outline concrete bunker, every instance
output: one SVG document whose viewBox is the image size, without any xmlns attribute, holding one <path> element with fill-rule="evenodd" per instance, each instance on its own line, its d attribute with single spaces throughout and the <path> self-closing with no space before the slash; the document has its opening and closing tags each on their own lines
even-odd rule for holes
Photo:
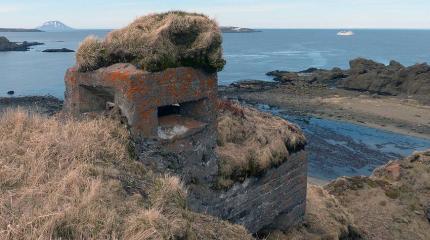
<svg viewBox="0 0 430 240">
<path fill-rule="evenodd" d="M 151 73 L 140 70 L 130 64 L 116 64 L 106 68 L 91 72 L 80 72 L 75 68 L 69 69 L 66 75 L 66 109 L 73 114 L 79 114 L 88 112 L 103 111 L 110 108 L 117 107 L 126 119 L 135 137 L 169 139 L 186 136 L 201 130 L 205 127 L 215 127 L 216 111 L 217 75 L 191 68 L 180 68 L 168 69 L 162 72 Z"/>
<path fill-rule="evenodd" d="M 104 40 L 89 38 L 84 41 L 77 53 L 77 65 L 69 69 L 66 74 L 65 110 L 74 115 L 87 112 L 102 111 L 108 108 L 118 109 L 130 128 L 132 134 L 136 140 L 136 149 L 139 161 L 158 174 L 174 174 L 180 176 L 189 190 L 187 203 L 192 210 L 205 213 L 243 225 L 252 233 L 256 233 L 267 227 L 285 230 L 302 220 L 305 211 L 307 162 L 305 151 L 293 152 L 287 160 L 278 166 L 269 168 L 258 176 L 249 176 L 242 182 L 233 182 L 227 189 L 219 189 L 215 187 L 220 176 L 220 159 L 216 152 L 217 144 L 217 122 L 219 109 L 217 72 L 221 70 L 225 63 L 222 57 L 222 37 L 217 24 L 203 15 L 178 12 L 171 12 L 164 14 L 156 14 L 140 18 L 125 28 L 113 32 Z M 188 39 L 189 43 L 183 44 L 181 36 L 195 30 L 200 37 Z M 239 125 L 249 118 L 239 119 Z"/>
</svg>

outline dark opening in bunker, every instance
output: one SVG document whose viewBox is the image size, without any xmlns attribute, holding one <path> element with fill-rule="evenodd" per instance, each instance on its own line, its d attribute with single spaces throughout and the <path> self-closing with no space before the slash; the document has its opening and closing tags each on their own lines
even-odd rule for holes
<svg viewBox="0 0 430 240">
<path fill-rule="evenodd" d="M 181 108 L 180 104 L 175 104 L 166 106 L 158 107 L 158 118 L 170 115 L 180 115 L 181 113 Z"/>
<path fill-rule="evenodd" d="M 202 130 L 206 125 L 203 119 L 200 115 L 206 115 L 208 112 L 202 111 L 201 107 L 204 106 L 204 100 L 199 100 L 197 101 L 193 101 L 170 105 L 158 107 L 158 136 L 162 139 L 174 139 L 187 136 L 198 132 Z"/>
</svg>

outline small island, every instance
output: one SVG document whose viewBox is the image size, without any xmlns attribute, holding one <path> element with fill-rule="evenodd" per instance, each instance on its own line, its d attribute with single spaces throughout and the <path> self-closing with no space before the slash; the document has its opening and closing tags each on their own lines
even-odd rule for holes
<svg viewBox="0 0 430 240">
<path fill-rule="evenodd" d="M 1 36 L 0 37 L 0 52 L 3 51 L 28 51 L 31 46 L 42 45 L 44 45 L 44 43 L 34 42 L 29 42 L 25 41 L 21 43 L 11 42 L 5 37 Z"/>
<path fill-rule="evenodd" d="M 220 28 L 223 33 L 250 33 L 261 32 L 261 31 L 253 29 L 248 28 L 244 28 L 229 26 L 225 26 Z"/>
<path fill-rule="evenodd" d="M 60 48 L 62 49 L 47 49 L 42 51 L 42 52 L 49 53 L 56 53 L 63 52 L 67 53 L 74 52 L 76 51 L 70 49 L 64 48 Z"/>
</svg>

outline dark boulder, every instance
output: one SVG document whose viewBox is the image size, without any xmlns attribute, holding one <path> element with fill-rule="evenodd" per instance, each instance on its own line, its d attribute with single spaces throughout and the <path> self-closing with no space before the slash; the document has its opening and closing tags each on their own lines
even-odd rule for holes
<svg viewBox="0 0 430 240">
<path fill-rule="evenodd" d="M 280 81 L 278 82 L 284 83 L 296 81 L 300 79 L 300 76 L 296 73 L 286 73 L 274 79 L 276 81 Z"/>
<path fill-rule="evenodd" d="M 393 60 L 392 59 L 387 67 L 388 68 L 391 70 L 395 71 L 399 71 L 405 68 L 403 65 L 396 61 Z"/>
<path fill-rule="evenodd" d="M 7 94 L 10 95 L 14 95 L 16 93 L 13 91 L 8 91 Z"/>
<path fill-rule="evenodd" d="M 334 68 L 331 70 L 318 70 L 312 73 L 312 78 L 313 82 L 315 82 L 325 84 L 329 84 L 335 82 L 340 79 L 344 78 L 347 76 L 347 72 L 346 74 L 345 71 L 339 68 Z"/>
<path fill-rule="evenodd" d="M 356 58 L 358 59 L 351 60 L 350 63 L 350 73 L 353 74 L 363 74 L 371 71 L 380 70 L 385 68 L 385 65 L 380 63 L 378 63 L 372 60 L 361 58 Z"/>
<path fill-rule="evenodd" d="M 272 89 L 278 87 L 278 83 L 259 80 L 244 80 L 236 82 L 235 82 L 231 84 L 231 86 L 236 88 L 243 89 L 251 91 L 259 91 Z"/>
<path fill-rule="evenodd" d="M 265 74 L 268 76 L 272 76 L 279 77 L 283 75 L 284 74 L 290 73 L 289 71 L 285 71 L 275 70 L 276 71 L 272 71 Z"/>
<path fill-rule="evenodd" d="M 320 70 L 320 69 L 312 67 L 310 68 L 309 68 L 305 70 L 298 72 L 301 73 L 312 73 L 317 71 Z"/>
</svg>

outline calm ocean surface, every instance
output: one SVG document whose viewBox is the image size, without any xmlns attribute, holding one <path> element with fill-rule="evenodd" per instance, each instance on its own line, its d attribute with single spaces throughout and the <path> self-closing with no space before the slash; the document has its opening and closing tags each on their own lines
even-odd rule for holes
<svg viewBox="0 0 430 240">
<path fill-rule="evenodd" d="M 301 70 L 311 67 L 325 68 L 338 67 L 346 68 L 350 59 L 357 57 L 364 57 L 387 63 L 392 59 L 397 60 L 406 65 L 410 65 L 419 62 L 430 62 L 430 30 L 355 30 L 356 35 L 351 37 L 340 37 L 336 35 L 339 30 L 264 30 L 264 32 L 244 34 L 224 34 L 224 43 L 225 57 L 228 63 L 224 71 L 219 74 L 219 84 L 228 84 L 237 80 L 250 79 L 270 80 L 264 73 L 275 69 L 290 70 Z M 105 36 L 108 31 L 98 30 L 89 30 L 64 33 L 0 33 L 0 36 L 5 36 L 12 41 L 36 41 L 45 43 L 45 45 L 35 47 L 28 52 L 0 52 L 0 96 L 4 96 L 8 90 L 14 90 L 17 95 L 44 95 L 48 94 L 63 98 L 64 86 L 63 79 L 66 69 L 74 64 L 74 53 L 41 53 L 45 48 L 68 48 L 76 50 L 80 41 L 89 35 Z"/>
</svg>

